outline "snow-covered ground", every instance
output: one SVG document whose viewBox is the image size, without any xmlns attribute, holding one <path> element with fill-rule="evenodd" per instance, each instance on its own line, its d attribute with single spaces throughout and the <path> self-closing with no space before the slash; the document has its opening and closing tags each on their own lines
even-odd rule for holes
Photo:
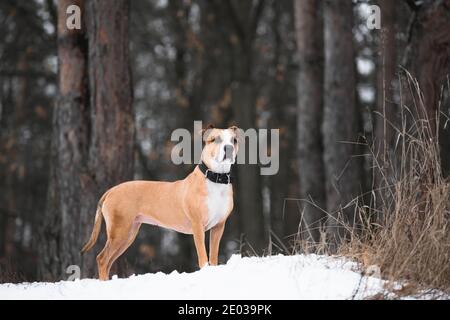
<svg viewBox="0 0 450 320">
<path fill-rule="evenodd" d="M 173 272 L 169 274 L 159 273 L 154 274 L 134 275 L 125 279 L 119 279 L 113 276 L 113 280 L 104 282 L 92 279 L 46 283 L 0 284 L 0 300 L 5 299 L 361 299 L 382 292 L 385 281 L 375 277 L 362 276 L 356 264 L 345 259 L 314 255 L 278 256 L 259 258 L 243 258 L 234 254 L 226 264 L 215 267 L 206 267 L 199 271 L 191 273 L 183 273 Z"/>
</svg>

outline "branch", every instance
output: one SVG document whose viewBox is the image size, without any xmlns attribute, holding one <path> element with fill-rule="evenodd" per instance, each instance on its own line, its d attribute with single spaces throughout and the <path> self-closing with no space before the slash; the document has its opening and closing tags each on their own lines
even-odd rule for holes
<svg viewBox="0 0 450 320">
<path fill-rule="evenodd" d="M 259 0 L 256 6 L 252 15 L 251 24 L 252 22 L 249 38 L 252 39 L 255 37 L 258 24 L 264 8 L 265 2 L 265 0 Z"/>
<path fill-rule="evenodd" d="M 404 0 L 404 3 L 408 5 L 412 11 L 416 12 L 420 9 L 420 5 L 417 5 L 415 1 L 416 0 Z"/>
<path fill-rule="evenodd" d="M 246 35 L 245 30 L 242 25 L 236 12 L 236 10 L 233 5 L 231 1 L 225 1 L 227 9 L 228 12 L 231 18 L 233 25 L 238 37 L 240 40 L 241 45 L 245 45 Z"/>
</svg>

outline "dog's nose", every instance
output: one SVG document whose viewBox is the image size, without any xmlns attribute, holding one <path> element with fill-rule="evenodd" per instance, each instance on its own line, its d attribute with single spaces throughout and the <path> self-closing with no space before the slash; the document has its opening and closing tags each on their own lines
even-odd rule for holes
<svg viewBox="0 0 450 320">
<path fill-rule="evenodd" d="M 231 159 L 233 155 L 234 147 L 233 145 L 226 145 L 224 146 L 225 158 L 229 158 Z"/>
</svg>

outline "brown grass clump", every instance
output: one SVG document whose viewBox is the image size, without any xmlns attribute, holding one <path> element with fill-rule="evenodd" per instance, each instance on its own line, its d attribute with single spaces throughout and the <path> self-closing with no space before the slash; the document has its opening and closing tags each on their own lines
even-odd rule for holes
<svg viewBox="0 0 450 320">
<path fill-rule="evenodd" d="M 371 193 L 374 207 L 360 207 L 361 230 L 352 229 L 351 241 L 341 247 L 341 252 L 355 256 L 365 265 L 378 265 L 384 277 L 391 280 L 407 280 L 410 287 L 421 288 L 434 288 L 450 292 L 450 181 L 443 178 L 441 170 L 440 150 L 438 140 L 438 132 L 432 132 L 432 128 L 439 128 L 439 119 L 434 127 L 428 118 L 427 119 L 423 98 L 417 81 L 405 70 L 406 85 L 410 92 L 408 102 L 413 106 L 409 108 L 401 103 L 401 128 L 394 127 L 398 137 L 391 157 L 383 156 L 389 159 L 388 165 L 375 161 L 376 174 L 382 177 L 378 189 Z M 371 153 L 376 157 L 375 151 Z"/>
<path fill-rule="evenodd" d="M 360 205 L 367 196 L 362 196 L 351 202 L 358 214 L 358 220 L 351 226 L 342 222 L 342 227 L 347 230 L 347 239 L 342 241 L 338 253 L 352 258 L 362 263 L 363 267 L 378 266 L 384 279 L 403 282 L 404 286 L 400 289 L 392 287 L 387 289 L 398 296 L 411 294 L 426 289 L 437 289 L 450 294 L 450 181 L 442 177 L 438 133 L 439 123 L 433 125 L 427 117 L 422 95 L 418 84 L 405 69 L 404 83 L 409 92 L 407 99 L 408 106 L 401 101 L 401 119 L 399 127 L 389 123 L 396 131 L 396 139 L 393 151 L 381 157 L 373 146 L 368 148 L 374 159 L 374 174 L 379 176 L 377 185 L 370 193 L 370 205 Z M 309 246 L 303 242 L 301 251 L 308 251 Z M 321 251 L 326 251 L 321 243 Z"/>
</svg>

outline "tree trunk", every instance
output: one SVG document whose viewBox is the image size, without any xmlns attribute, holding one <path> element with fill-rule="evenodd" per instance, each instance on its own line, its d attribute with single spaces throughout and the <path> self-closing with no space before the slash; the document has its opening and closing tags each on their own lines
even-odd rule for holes
<svg viewBox="0 0 450 320">
<path fill-rule="evenodd" d="M 407 65 L 411 72 L 418 80 L 424 99 L 425 113 L 423 115 L 419 109 L 419 115 L 423 118 L 428 118 L 432 134 L 436 134 L 436 119 L 442 87 L 446 82 L 449 71 L 450 41 L 450 0 L 443 0 L 441 1 L 425 1 L 420 7 L 416 8 L 416 17 L 411 32 L 411 39 L 409 45 L 409 57 Z"/>
<path fill-rule="evenodd" d="M 246 241 L 251 247 L 245 247 L 245 250 L 254 253 L 261 254 L 266 243 L 265 238 L 262 204 L 261 179 L 258 165 L 241 164 L 237 166 L 237 184 L 235 189 L 236 193 L 236 202 L 237 213 L 240 217 L 241 225 L 241 230 L 244 235 Z M 255 128 L 255 96 L 254 89 L 249 79 L 248 81 L 237 81 L 232 84 L 232 105 L 236 123 L 244 130 L 251 128 Z"/>
<path fill-rule="evenodd" d="M 299 171 L 301 198 L 314 203 L 313 205 L 305 201 L 303 209 L 304 225 L 307 230 L 305 235 L 308 240 L 314 242 L 320 241 L 320 228 L 325 216 L 320 208 L 324 209 L 326 205 L 325 198 L 325 185 L 323 157 L 323 146 L 321 130 L 323 111 L 323 23 L 321 15 L 321 1 L 295 1 L 296 23 L 296 34 L 300 68 L 298 78 L 298 111 L 297 115 Z"/>
<path fill-rule="evenodd" d="M 101 194 L 114 185 L 133 178 L 134 127 L 133 122 L 131 82 L 128 55 L 128 16 L 129 2 L 124 0 L 111 2 L 89 1 L 84 9 L 84 1 L 67 1 L 58 1 L 58 18 L 59 98 L 54 112 L 52 144 L 52 164 L 47 209 L 40 247 L 40 274 L 43 279 L 54 280 L 63 276 L 67 267 L 72 264 L 80 266 L 82 275 L 94 275 L 96 250 L 93 250 L 82 259 L 79 252 L 91 232 L 97 203 Z M 82 8 L 83 25 L 81 29 L 67 30 L 66 25 L 66 7 L 74 3 Z"/>
<path fill-rule="evenodd" d="M 177 108 L 174 113 L 177 128 L 184 128 L 191 131 L 195 120 L 202 120 L 201 106 L 195 102 L 195 94 L 191 88 L 190 81 L 195 82 L 199 79 L 190 80 L 189 56 L 193 51 L 188 42 L 189 34 L 194 32 L 190 29 L 189 18 L 189 13 L 193 3 L 178 1 L 170 1 L 168 7 L 169 14 L 173 17 L 172 25 L 174 40 L 174 45 L 176 53 L 174 64 L 175 78 L 175 85 L 176 103 L 173 108 Z M 171 263 L 187 273 L 197 269 L 196 262 L 197 260 L 194 242 L 191 236 L 178 233 L 175 236 L 180 249 L 178 253 L 171 258 Z M 196 164 L 186 165 L 176 168 L 177 171 L 183 170 L 176 175 L 180 178 L 184 177 L 194 170 Z M 199 159 L 193 159 L 194 161 Z"/>
<path fill-rule="evenodd" d="M 40 246 L 40 276 L 42 280 L 56 280 L 63 276 L 66 267 L 72 264 L 80 264 L 79 249 L 83 240 L 80 235 L 79 223 L 87 213 L 82 211 L 82 205 L 85 196 L 80 179 L 80 172 L 86 171 L 89 133 L 88 118 L 87 59 L 87 44 L 84 27 L 80 30 L 69 30 L 66 26 L 66 8 L 72 4 L 80 6 L 84 15 L 84 1 L 73 1 L 65 0 L 58 3 L 58 29 L 59 97 L 53 113 L 53 124 L 51 158 L 51 168 L 47 207 Z"/>
<path fill-rule="evenodd" d="M 252 78 L 254 39 L 259 19 L 265 3 L 261 0 L 256 2 L 244 1 L 216 1 L 215 5 L 223 9 L 227 17 L 224 22 L 231 23 L 226 41 L 230 42 L 230 53 L 232 57 L 231 105 L 236 125 L 245 130 L 256 127 L 256 95 L 255 86 Z M 237 165 L 237 181 L 235 191 L 235 211 L 240 218 L 241 231 L 244 235 L 246 243 L 251 246 L 244 248 L 245 252 L 261 254 L 267 242 L 267 234 L 265 226 L 262 205 L 262 198 L 261 179 L 258 165 Z"/>
<path fill-rule="evenodd" d="M 336 219 L 343 220 L 347 223 L 352 223 L 354 219 L 354 206 L 343 209 L 350 201 L 360 193 L 361 169 L 361 162 L 353 157 L 357 148 L 352 142 L 357 141 L 357 122 L 359 118 L 355 106 L 355 78 L 354 55 L 352 32 L 353 9 L 351 1 L 324 1 L 325 70 L 325 90 L 323 131 L 324 139 L 324 157 L 326 188 L 327 209 L 331 216 L 328 220 L 328 225 L 327 229 L 331 244 L 338 244 L 345 234 L 341 224 Z"/>
<path fill-rule="evenodd" d="M 397 61 L 396 38 L 396 9 L 399 3 L 389 0 L 379 0 L 378 3 L 381 9 L 381 29 L 379 33 L 378 43 L 379 49 L 378 56 L 376 113 L 374 116 L 374 139 L 373 143 L 374 147 L 373 184 L 371 188 L 375 190 L 374 205 L 378 208 L 383 204 L 382 202 L 385 198 L 383 193 L 388 192 L 387 186 L 390 182 L 385 180 L 391 175 L 383 176 L 383 174 L 390 166 L 390 161 L 389 157 L 392 153 L 395 136 L 394 134 L 395 130 L 393 126 L 398 126 L 397 115 L 398 117 L 398 110 L 395 101 L 395 92 Z M 379 211 L 378 218 L 380 222 L 383 218 L 383 212 Z"/>
<path fill-rule="evenodd" d="M 292 166 L 296 161 L 296 150 L 291 146 L 296 144 L 296 110 L 292 104 L 292 90 L 289 66 L 295 49 L 289 48 L 283 40 L 284 28 L 294 28 L 294 16 L 291 14 L 294 6 L 294 2 L 274 1 L 271 5 L 273 12 L 273 19 L 271 23 L 274 40 L 274 55 L 271 68 L 275 71 L 270 81 L 272 82 L 268 103 L 271 115 L 267 127 L 279 129 L 280 140 L 279 147 L 279 170 L 277 174 L 267 177 L 266 181 L 270 192 L 270 225 L 271 237 L 273 234 L 287 245 L 286 236 L 294 234 L 298 231 L 299 212 L 294 201 L 285 201 L 292 192 L 292 187 L 298 185 L 297 170 Z M 281 251 L 276 249 L 281 245 L 275 237 L 268 238 L 277 245 L 273 246 L 269 243 L 269 253 L 275 254 Z M 288 230 L 293 232 L 288 234 Z"/>
<path fill-rule="evenodd" d="M 88 223 L 83 225 L 84 240 L 86 240 L 91 231 L 96 204 L 102 193 L 113 186 L 125 181 L 133 179 L 134 165 L 134 121 L 133 110 L 131 72 L 129 60 L 129 20 L 130 4 L 129 0 L 117 0 L 110 2 L 99 0 L 90 0 L 87 4 L 87 30 L 89 42 L 89 85 L 91 112 L 91 135 L 88 167 L 96 189 L 92 194 L 93 204 L 86 208 L 90 215 Z M 87 256 L 88 262 L 92 263 L 93 259 Z M 91 251 L 91 256 L 95 255 Z"/>
<path fill-rule="evenodd" d="M 393 136 L 394 130 L 392 126 L 396 124 L 396 116 L 397 112 L 394 100 L 394 89 L 396 78 L 397 59 L 396 46 L 396 30 L 395 26 L 396 18 L 396 2 L 389 0 L 379 0 L 379 4 L 381 9 L 382 28 L 380 33 L 379 44 L 380 49 L 378 62 L 377 87 L 378 98 L 377 99 L 377 115 L 375 115 L 375 137 L 376 149 L 382 162 L 382 166 L 387 161 L 386 157 L 393 143 Z M 375 176 L 377 180 L 376 185 L 379 185 L 380 177 Z"/>
<path fill-rule="evenodd" d="M 424 110 L 418 110 L 419 117 L 423 119 L 428 119 L 430 126 L 430 133 L 432 137 L 437 133 L 436 126 L 436 119 L 441 98 L 441 94 L 448 83 L 448 76 L 450 72 L 449 62 L 450 52 L 450 0 L 434 1 L 427 0 L 420 6 L 414 8 L 416 16 L 411 32 L 411 36 L 408 48 L 407 67 L 410 71 L 418 80 L 424 100 Z M 443 105 L 440 110 L 447 115 L 441 118 L 441 126 L 439 129 L 439 134 L 441 149 L 441 159 L 444 176 L 450 174 L 450 154 L 448 146 L 450 145 L 450 130 L 448 124 L 446 129 L 443 125 L 450 115 L 448 109 Z"/>
</svg>

